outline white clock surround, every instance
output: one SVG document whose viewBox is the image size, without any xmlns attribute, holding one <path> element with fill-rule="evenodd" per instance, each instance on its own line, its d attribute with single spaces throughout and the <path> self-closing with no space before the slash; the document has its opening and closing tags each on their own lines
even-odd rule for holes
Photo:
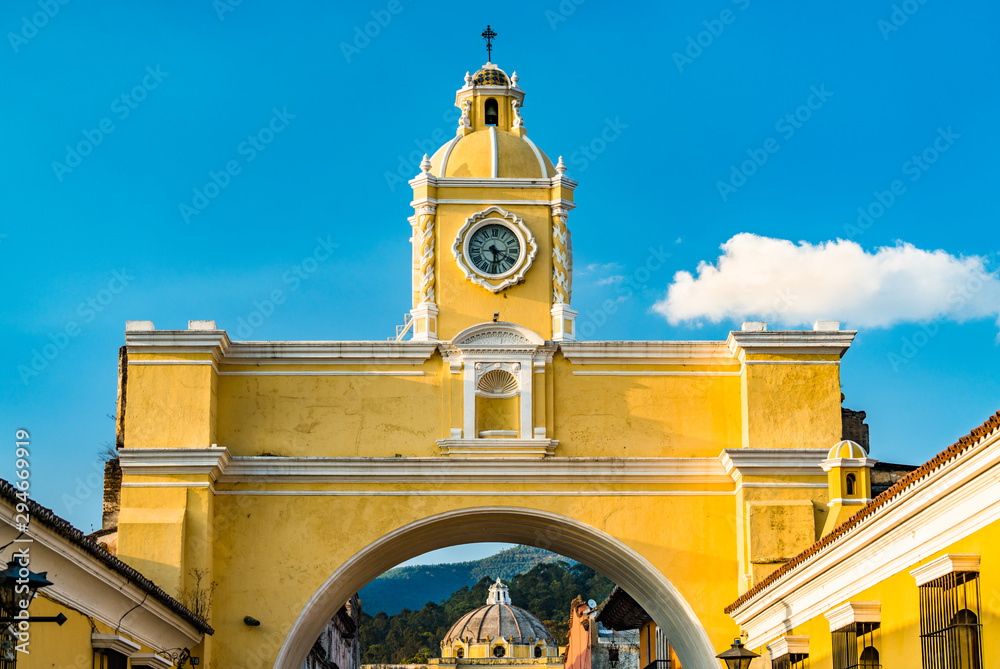
<svg viewBox="0 0 1000 669">
<path fill-rule="evenodd" d="M 468 280 L 497 294 L 505 289 L 522 282 L 538 251 L 538 245 L 532 233 L 521 218 L 499 207 L 494 205 L 467 218 L 465 223 L 459 231 L 452 246 L 452 252 L 460 269 Z M 499 224 L 509 229 L 517 238 L 520 246 L 519 257 L 512 267 L 502 274 L 491 275 L 481 272 L 469 258 L 468 242 L 477 231 L 485 226 Z"/>
</svg>

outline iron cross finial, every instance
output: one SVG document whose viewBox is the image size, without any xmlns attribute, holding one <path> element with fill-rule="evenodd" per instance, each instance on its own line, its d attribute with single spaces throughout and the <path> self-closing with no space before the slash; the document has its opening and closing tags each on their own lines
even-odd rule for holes
<svg viewBox="0 0 1000 669">
<path fill-rule="evenodd" d="M 487 42 L 488 58 L 488 62 L 491 62 L 492 58 L 492 40 L 496 38 L 497 34 L 493 31 L 491 29 L 490 25 L 488 24 L 486 29 L 480 34 Z"/>
</svg>

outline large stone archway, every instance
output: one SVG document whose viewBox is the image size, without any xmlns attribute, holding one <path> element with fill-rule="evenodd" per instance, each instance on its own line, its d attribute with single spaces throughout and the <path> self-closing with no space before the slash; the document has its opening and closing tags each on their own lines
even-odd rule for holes
<svg viewBox="0 0 1000 669">
<path fill-rule="evenodd" d="M 341 565 L 310 598 L 292 626 L 277 656 L 274 669 L 298 669 L 324 625 L 345 600 L 382 572 L 415 556 L 440 548 L 485 540 L 526 544 L 548 549 L 580 561 L 598 570 L 621 586 L 641 604 L 670 638 L 685 666 L 691 669 L 715 669 L 713 645 L 690 605 L 665 576 L 637 552 L 609 534 L 565 516 L 533 509 L 514 507 L 478 507 L 445 512 L 408 524 L 368 545 Z"/>
</svg>

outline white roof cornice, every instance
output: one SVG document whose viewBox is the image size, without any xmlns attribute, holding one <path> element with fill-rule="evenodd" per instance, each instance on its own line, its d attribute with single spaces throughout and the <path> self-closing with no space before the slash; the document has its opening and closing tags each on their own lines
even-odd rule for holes
<svg viewBox="0 0 1000 669">
<path fill-rule="evenodd" d="M 749 354 L 835 354 L 841 357 L 846 353 L 857 333 L 856 331 L 731 331 L 726 342 L 732 353 L 742 360 Z"/>
</svg>

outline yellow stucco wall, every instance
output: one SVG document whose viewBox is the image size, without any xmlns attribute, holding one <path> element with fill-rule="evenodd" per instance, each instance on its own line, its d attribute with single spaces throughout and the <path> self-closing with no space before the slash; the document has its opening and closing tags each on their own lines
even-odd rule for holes
<svg viewBox="0 0 1000 669">
<path fill-rule="evenodd" d="M 994 522 L 918 562 L 909 565 L 884 580 L 852 597 L 849 601 L 877 601 L 881 603 L 880 643 L 879 648 L 882 667 L 922 667 L 920 636 L 919 591 L 911 570 L 949 553 L 981 555 L 980 574 L 982 641 L 984 667 L 1000 666 L 1000 645 L 995 641 L 1000 631 L 1000 550 L 1000 522 Z M 809 639 L 809 668 L 814 669 L 833 669 L 832 656 L 832 638 L 828 620 L 821 614 L 789 630 L 788 635 L 807 635 Z M 767 653 L 765 645 L 753 650 L 763 655 Z"/>
</svg>

